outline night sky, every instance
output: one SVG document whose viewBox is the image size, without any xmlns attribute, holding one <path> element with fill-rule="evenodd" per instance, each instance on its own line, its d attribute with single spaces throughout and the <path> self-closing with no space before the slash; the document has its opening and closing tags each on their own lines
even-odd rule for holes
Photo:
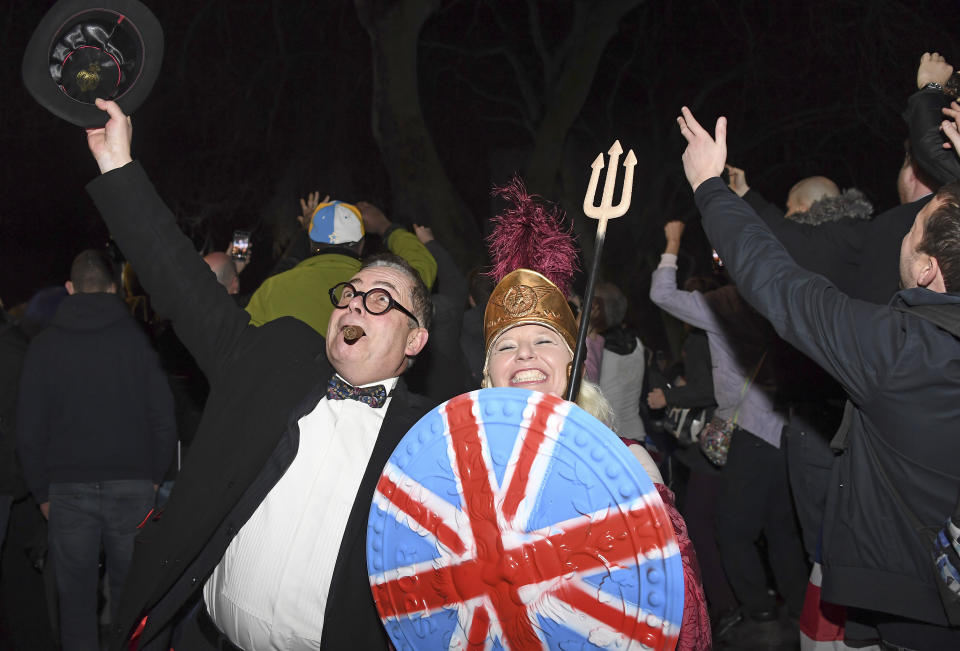
<svg viewBox="0 0 960 651">
<path fill-rule="evenodd" d="M 591 3 L 541 2 L 531 7 L 519 0 L 438 2 L 332 1 L 148 0 L 166 32 L 163 71 L 151 95 L 134 116 L 134 157 L 139 158 L 199 250 L 224 249 L 235 227 L 255 231 L 255 263 L 242 279 L 249 290 L 257 285 L 298 212 L 298 198 L 314 188 L 347 201 L 371 200 L 399 221 L 419 220 L 442 232 L 452 230 L 444 220 L 464 218 L 396 201 L 406 175 L 386 165 L 371 127 L 373 54 L 356 3 L 383 15 L 403 4 L 436 4 L 420 31 L 417 70 L 422 116 L 452 189 L 467 209 L 468 232 L 482 233 L 493 209 L 490 186 L 507 182 L 514 171 L 537 178 L 531 155 L 544 120 L 554 118 L 577 93 L 556 83 L 569 61 L 570 34 L 589 21 Z M 606 38 L 596 71 L 581 81 L 586 96 L 562 137 L 562 163 L 533 189 L 563 203 L 582 230 L 580 206 L 593 159 L 617 138 L 639 158 L 632 211 L 611 226 L 604 266 L 607 276 L 619 280 L 635 303 L 631 318 L 646 330 L 645 285 L 663 244 L 662 224 L 672 217 L 696 218 L 680 164 L 683 145 L 674 120 L 681 105 L 689 104 L 702 122 L 728 115 L 730 162 L 746 169 L 749 185 L 782 206 L 789 186 L 802 177 L 820 173 L 865 192 L 879 212 L 896 204 L 895 181 L 906 131 L 899 115 L 915 85 L 916 66 L 923 51 L 937 50 L 951 62 L 960 61 L 960 6 L 956 0 L 802 2 L 663 0 L 633 3 Z M 0 214 L 0 295 L 8 308 L 28 299 L 37 289 L 66 280 L 72 257 L 83 248 L 103 246 L 109 236 L 82 187 L 98 173 L 81 130 L 48 114 L 23 90 L 19 66 L 26 43 L 51 1 L 13 0 L 4 5 L 2 25 L 6 61 L 2 74 L 2 186 L 5 197 Z M 696 227 L 685 244 L 687 271 L 705 273 L 709 249 Z M 484 249 L 477 238 L 456 244 L 475 252 L 464 261 L 479 261 Z"/>
</svg>

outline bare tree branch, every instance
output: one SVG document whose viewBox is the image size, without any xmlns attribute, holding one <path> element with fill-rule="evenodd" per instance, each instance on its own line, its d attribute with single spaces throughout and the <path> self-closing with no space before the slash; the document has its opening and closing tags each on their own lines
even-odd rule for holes
<svg viewBox="0 0 960 651">
<path fill-rule="evenodd" d="M 520 107 L 527 120 L 533 122 L 539 119 L 541 113 L 540 102 L 534 89 L 525 71 L 525 67 L 513 51 L 504 46 L 468 49 L 441 42 L 432 41 L 423 44 L 431 49 L 450 52 L 477 59 L 488 57 L 503 56 L 507 61 L 513 70 L 518 89 L 524 101 L 525 107 Z"/>
<path fill-rule="evenodd" d="M 544 87 L 548 87 L 548 83 L 552 78 L 555 65 L 555 60 L 551 55 L 546 46 L 544 40 L 540 22 L 537 0 L 527 0 L 527 12 L 532 41 L 536 51 L 540 58 L 543 70 Z"/>
</svg>

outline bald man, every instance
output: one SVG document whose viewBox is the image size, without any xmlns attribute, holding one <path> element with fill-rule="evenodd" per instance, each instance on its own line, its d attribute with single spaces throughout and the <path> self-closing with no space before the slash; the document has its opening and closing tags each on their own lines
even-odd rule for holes
<svg viewBox="0 0 960 651">
<path fill-rule="evenodd" d="M 788 193 L 786 204 L 787 209 L 785 217 L 789 218 L 795 214 L 809 211 L 814 203 L 822 199 L 841 196 L 840 189 L 832 180 L 824 176 L 814 176 L 803 179 L 795 184 Z"/>
</svg>

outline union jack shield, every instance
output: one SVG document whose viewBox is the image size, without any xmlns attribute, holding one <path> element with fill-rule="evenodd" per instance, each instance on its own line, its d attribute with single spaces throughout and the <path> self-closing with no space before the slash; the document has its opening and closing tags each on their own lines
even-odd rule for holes
<svg viewBox="0 0 960 651">
<path fill-rule="evenodd" d="M 657 490 L 627 447 L 605 426 L 571 402 L 536 392 L 512 388 L 495 388 L 463 394 L 435 408 L 409 430 L 389 460 L 378 483 L 368 522 L 366 549 L 370 583 L 381 619 L 397 649 L 674 649 L 680 628 L 684 593 L 682 566 L 675 534 Z"/>
</svg>

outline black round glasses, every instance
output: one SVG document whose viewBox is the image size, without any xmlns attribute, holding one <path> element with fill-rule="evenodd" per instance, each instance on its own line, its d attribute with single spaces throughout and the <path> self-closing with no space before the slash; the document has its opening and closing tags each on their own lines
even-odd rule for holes
<svg viewBox="0 0 960 651">
<path fill-rule="evenodd" d="M 374 315 L 381 315 L 395 308 L 412 319 L 419 326 L 419 321 L 417 317 L 395 300 L 385 288 L 374 288 L 365 292 L 359 291 L 351 284 L 347 282 L 341 282 L 329 289 L 329 295 L 332 303 L 336 309 L 346 309 L 353 298 L 358 296 L 362 298 L 363 305 L 367 312 Z"/>
</svg>

